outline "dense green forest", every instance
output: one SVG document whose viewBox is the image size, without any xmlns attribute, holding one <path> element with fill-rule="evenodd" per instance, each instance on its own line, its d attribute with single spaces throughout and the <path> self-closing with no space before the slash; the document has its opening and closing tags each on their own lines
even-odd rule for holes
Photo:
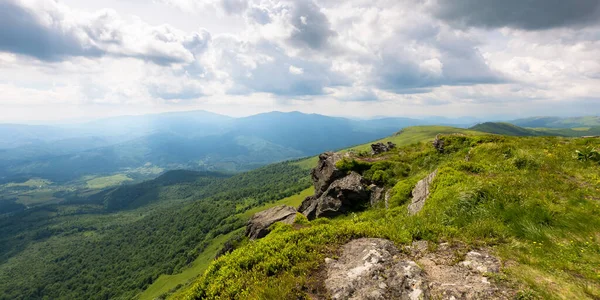
<svg viewBox="0 0 600 300">
<path fill-rule="evenodd" d="M 1 218 L 0 251 L 0 299 L 130 299 L 145 289 L 160 275 L 176 273 L 184 268 L 198 256 L 214 236 L 232 231 L 243 226 L 245 219 L 231 217 L 250 208 L 298 193 L 309 186 L 308 171 L 291 161 L 272 165 L 246 173 L 230 176 L 220 174 L 183 171 L 168 172 L 156 179 L 135 185 L 120 187 L 62 204 L 40 206 Z"/>
</svg>

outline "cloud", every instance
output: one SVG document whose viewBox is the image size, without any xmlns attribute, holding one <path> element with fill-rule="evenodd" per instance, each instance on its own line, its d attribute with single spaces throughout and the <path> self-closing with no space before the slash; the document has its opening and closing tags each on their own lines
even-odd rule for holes
<svg viewBox="0 0 600 300">
<path fill-rule="evenodd" d="M 85 38 L 86 32 L 63 21 L 65 16 L 55 7 L 44 14 L 43 18 L 39 17 L 33 10 L 22 6 L 17 2 L 10 0 L 0 2 L 0 46 L 0 50 L 32 56 L 47 61 L 59 60 L 66 56 L 98 56 L 105 53 L 95 45 Z"/>
<path fill-rule="evenodd" d="M 311 0 L 287 0 L 285 1 L 270 1 L 252 2 L 246 13 L 247 18 L 251 25 L 257 25 L 262 38 L 273 40 L 277 40 L 281 43 L 299 49 L 319 51 L 325 50 L 329 46 L 331 39 L 337 35 L 335 31 L 331 28 L 331 24 L 326 16 L 318 5 Z"/>
<path fill-rule="evenodd" d="M 505 0 L 501 1 L 491 0 L 435 0 L 430 8 L 434 15 L 443 20 L 465 26 L 492 28 L 508 27 L 526 30 L 543 30 L 561 27 L 581 27 L 595 23 L 600 23 L 600 0 L 570 0 L 566 1 L 560 0 Z"/>
<path fill-rule="evenodd" d="M 271 42 L 263 40 L 256 43 L 247 42 L 228 37 L 222 37 L 214 41 L 214 50 L 217 57 L 215 68 L 227 74 L 228 78 L 232 81 L 229 93 L 238 94 L 245 94 L 257 92 L 264 92 L 282 96 L 296 96 L 319 95 L 325 94 L 325 87 L 349 84 L 348 79 L 343 75 L 332 70 L 330 64 L 319 61 L 314 61 L 301 58 L 288 56 L 282 48 Z"/>
<path fill-rule="evenodd" d="M 301 75 L 305 72 L 304 71 L 302 68 L 296 67 L 292 65 L 290 65 L 289 70 L 290 73 L 293 74 L 297 75 Z"/>
<path fill-rule="evenodd" d="M 248 0 L 220 0 L 221 7 L 222 7 L 224 11 L 228 14 L 239 14 L 243 12 L 247 9 L 248 5 Z"/>
<path fill-rule="evenodd" d="M 114 11 L 104 10 L 91 14 L 75 11 L 52 0 L 45 0 L 24 2 L 13 0 L 0 2 L 0 25 L 3 29 L 0 33 L 0 50 L 34 57 L 43 61 L 59 61 L 74 57 L 98 57 L 102 56 L 131 57 L 149 61 L 162 65 L 177 63 L 189 63 L 193 61 L 196 54 L 204 50 L 211 37 L 206 31 L 196 32 L 188 35 L 168 25 L 151 26 L 139 19 L 127 23 Z"/>
<path fill-rule="evenodd" d="M 302 47 L 307 47 L 316 50 L 323 49 L 327 44 L 330 38 L 337 34 L 331 29 L 329 21 L 325 15 L 321 12 L 319 8 L 314 2 L 299 0 L 294 3 L 290 21 L 294 29 L 289 39 L 292 44 Z"/>
</svg>

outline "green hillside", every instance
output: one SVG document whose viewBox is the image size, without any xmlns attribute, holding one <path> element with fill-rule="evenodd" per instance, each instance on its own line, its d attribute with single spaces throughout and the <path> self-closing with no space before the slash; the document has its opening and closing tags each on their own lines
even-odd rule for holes
<svg viewBox="0 0 600 300">
<path fill-rule="evenodd" d="M 518 126 L 535 128 L 539 127 L 552 128 L 570 128 L 587 127 L 591 127 L 600 126 L 600 116 L 585 116 L 581 117 L 570 117 L 566 118 L 554 117 L 535 117 L 515 120 L 508 122 Z"/>
<path fill-rule="evenodd" d="M 469 129 L 489 133 L 513 136 L 555 136 L 572 137 L 595 136 L 600 135 L 600 126 L 592 127 L 564 128 L 546 128 L 542 127 L 532 128 L 526 128 L 508 123 L 496 122 L 486 122 L 474 126 Z"/>
<path fill-rule="evenodd" d="M 511 124 L 507 123 L 495 122 L 486 122 L 474 126 L 469 129 L 483 132 L 503 135 L 516 136 L 538 136 L 545 135 L 544 133 L 531 129 L 521 127 Z M 552 134 L 550 131 L 546 134 L 555 136 L 557 134 Z"/>
<path fill-rule="evenodd" d="M 411 143 L 381 156 L 379 161 L 369 164 L 370 168 L 382 171 L 392 192 L 390 209 L 375 208 L 332 219 L 303 220 L 301 226 L 278 225 L 271 234 L 260 240 L 244 243 L 233 252 L 217 259 L 191 287 L 173 298 L 192 299 L 234 298 L 245 299 L 271 299 L 279 295 L 292 295 L 299 298 L 306 297 L 307 285 L 311 285 L 319 265 L 338 246 L 354 238 L 365 237 L 387 238 L 399 245 L 406 245 L 417 239 L 438 242 L 463 243 L 470 247 L 489 247 L 507 263 L 502 274 L 493 279 L 518 289 L 520 299 L 598 299 L 600 295 L 600 203 L 597 195 L 600 190 L 600 165 L 592 159 L 580 160 L 575 158 L 576 150 L 600 148 L 600 139 L 573 139 L 558 137 L 515 137 L 479 134 L 468 130 L 469 135 L 449 134 L 462 131 L 449 129 L 441 137 L 446 148 L 440 153 L 428 142 Z M 438 173 L 423 211 L 413 216 L 408 215 L 407 206 L 412 188 L 418 181 L 437 168 Z M 425 128 L 408 129 L 393 139 L 400 144 L 403 136 L 410 138 L 417 133 L 426 140 L 436 135 L 436 127 L 429 132 Z M 400 166 L 409 172 L 397 173 L 392 170 Z M 366 172 L 363 163 L 358 171 Z"/>
</svg>

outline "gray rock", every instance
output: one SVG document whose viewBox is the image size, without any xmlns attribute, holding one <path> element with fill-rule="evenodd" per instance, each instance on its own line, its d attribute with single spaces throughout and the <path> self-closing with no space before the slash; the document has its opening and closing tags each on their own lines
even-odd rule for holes
<svg viewBox="0 0 600 300">
<path fill-rule="evenodd" d="M 385 189 L 374 184 L 373 184 L 369 186 L 370 192 L 371 190 L 370 202 L 371 206 L 375 206 L 382 202 L 385 202 Z M 387 208 L 387 203 L 385 203 L 385 207 Z"/>
<path fill-rule="evenodd" d="M 304 214 L 309 220 L 320 217 L 332 217 L 340 215 L 349 211 L 357 209 L 370 201 L 370 191 L 365 187 L 364 180 L 358 173 L 352 172 L 350 174 L 333 182 L 321 196 L 317 198 L 317 196 L 307 197 L 300 207 L 300 212 Z"/>
<path fill-rule="evenodd" d="M 432 143 L 434 147 L 437 151 L 441 153 L 444 152 L 444 140 L 440 139 L 439 133 L 435 138 L 433 142 Z"/>
<path fill-rule="evenodd" d="M 313 195 L 312 195 L 305 198 L 298 209 L 298 211 L 305 215 L 307 219 L 311 220 L 316 218 L 317 205 L 317 201 L 318 199 Z"/>
<path fill-rule="evenodd" d="M 379 142 L 378 143 L 372 144 L 371 143 L 372 153 L 374 155 L 379 154 L 390 151 L 391 150 L 395 148 L 396 148 L 396 144 L 395 144 L 391 142 L 387 142 L 387 144 L 386 144 Z"/>
<path fill-rule="evenodd" d="M 269 227 L 277 222 L 282 222 L 287 224 L 291 224 L 295 221 L 296 215 L 296 209 L 293 207 L 284 205 L 280 205 L 257 213 L 249 220 L 246 226 L 246 235 L 251 239 L 257 239 L 261 238 L 265 236 L 269 233 Z"/>
<path fill-rule="evenodd" d="M 339 170 L 336 166 L 336 163 L 342 159 L 343 155 L 339 153 L 327 152 L 319 155 L 319 161 L 316 167 L 311 170 L 311 175 L 313 183 L 315 187 L 315 197 L 319 197 L 329 186 L 332 182 L 346 175 L 343 171 Z"/>
<path fill-rule="evenodd" d="M 363 238 L 354 240 L 342 246 L 342 253 L 339 259 L 331 261 L 326 265 L 327 275 L 325 286 L 332 299 L 356 299 L 426 299 L 428 295 L 428 288 L 425 276 L 420 267 L 413 261 L 399 258 L 400 253 L 391 241 L 382 239 Z"/>
<path fill-rule="evenodd" d="M 451 300 L 489 299 L 515 299 L 516 293 L 511 287 L 495 282 L 492 278 L 488 278 L 489 274 L 499 272 L 501 264 L 499 259 L 489 254 L 488 250 L 482 249 L 468 252 L 462 260 L 460 253 L 465 250 L 464 245 L 456 244 L 442 243 L 435 247 L 429 247 L 426 241 L 416 241 L 406 249 L 427 275 L 428 287 L 428 292 L 431 299 Z"/>
<path fill-rule="evenodd" d="M 413 215 L 419 212 L 423 207 L 428 196 L 430 192 L 430 186 L 437 174 L 437 170 L 436 170 L 423 179 L 418 182 L 414 188 L 412 192 L 412 200 L 408 207 L 409 214 Z"/>
<path fill-rule="evenodd" d="M 500 264 L 497 258 L 488 254 L 484 252 L 479 251 L 471 251 L 466 254 L 465 260 L 459 263 L 460 265 L 483 275 L 487 273 L 495 273 L 499 272 L 499 268 Z"/>
<path fill-rule="evenodd" d="M 384 201 L 385 199 L 385 208 L 388 209 L 389 207 L 389 201 L 391 197 L 391 190 L 387 190 L 385 194 Z"/>
</svg>

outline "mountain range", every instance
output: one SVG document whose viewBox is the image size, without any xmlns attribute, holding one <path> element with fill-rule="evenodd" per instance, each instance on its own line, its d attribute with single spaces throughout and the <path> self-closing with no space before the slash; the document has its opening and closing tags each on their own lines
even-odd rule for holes
<svg viewBox="0 0 600 300">
<path fill-rule="evenodd" d="M 429 123 L 411 118 L 386 118 L 370 120 L 357 120 L 313 114 L 272 112 L 240 118 L 233 118 L 204 111 L 192 111 L 151 115 L 118 117 L 77 124 L 48 126 L 4 124 L 0 126 L 0 176 L 5 182 L 17 177 L 38 177 L 58 181 L 67 181 L 91 174 L 109 174 L 126 171 L 135 173 L 135 169 L 149 166 L 164 169 L 218 170 L 231 172 L 247 170 L 273 162 L 313 155 L 324 151 L 337 149 L 363 143 L 389 135 L 405 127 Z"/>
</svg>

